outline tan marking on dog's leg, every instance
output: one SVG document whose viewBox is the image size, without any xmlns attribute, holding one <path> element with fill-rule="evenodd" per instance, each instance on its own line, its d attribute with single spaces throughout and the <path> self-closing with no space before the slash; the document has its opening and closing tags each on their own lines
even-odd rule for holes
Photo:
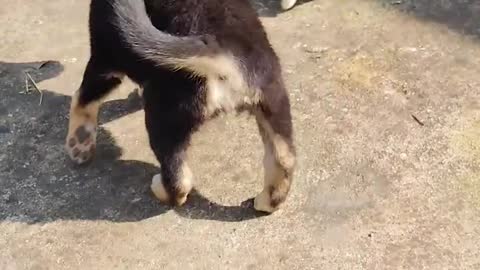
<svg viewBox="0 0 480 270">
<path fill-rule="evenodd" d="M 295 155 L 293 150 L 286 138 L 284 138 L 279 134 L 275 133 L 270 125 L 263 116 L 262 114 L 258 114 L 257 119 L 265 148 L 264 163 L 264 190 L 254 199 L 254 208 L 259 211 L 271 213 L 277 210 L 281 204 L 285 201 L 290 189 L 295 162 Z"/>
<path fill-rule="evenodd" d="M 281 0 L 281 6 L 283 10 L 288 10 L 290 9 L 296 4 L 297 0 Z"/>
<path fill-rule="evenodd" d="M 65 145 L 66 150 L 70 157 L 75 163 L 80 164 L 87 162 L 93 157 L 95 151 L 97 120 L 98 111 L 100 106 L 100 101 L 92 102 L 84 106 L 79 104 L 79 95 L 81 90 L 77 90 L 72 98 L 69 119 L 69 127 Z"/>
<path fill-rule="evenodd" d="M 173 201 L 176 205 L 181 206 L 186 202 L 188 195 L 192 189 L 193 185 L 193 174 L 188 166 L 185 161 L 178 176 L 178 180 L 175 184 L 176 196 L 175 200 Z M 155 196 L 162 202 L 167 204 L 172 202 L 170 195 L 167 191 L 163 183 L 161 174 L 156 174 L 152 180 L 151 189 Z"/>
<path fill-rule="evenodd" d="M 156 198 L 162 202 L 163 203 L 167 203 L 170 201 L 170 197 L 165 188 L 163 184 L 162 176 L 161 174 L 157 174 L 152 178 L 151 189 Z"/>
<path fill-rule="evenodd" d="M 139 97 L 143 97 L 144 92 L 144 88 L 141 86 L 140 85 L 137 89 L 137 93 Z"/>
</svg>

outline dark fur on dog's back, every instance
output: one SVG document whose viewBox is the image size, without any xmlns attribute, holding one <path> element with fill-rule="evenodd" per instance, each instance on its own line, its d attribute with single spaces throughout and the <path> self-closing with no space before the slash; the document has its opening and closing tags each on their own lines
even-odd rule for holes
<svg viewBox="0 0 480 270">
<path fill-rule="evenodd" d="M 156 72 L 157 66 L 171 68 L 172 62 L 207 53 L 208 46 L 201 37 L 179 37 L 160 31 L 155 28 L 147 15 L 144 2 L 136 0 L 91 0 L 90 23 L 91 49 L 92 55 L 98 56 L 110 65 L 126 73 L 136 81 L 140 83 L 151 78 L 150 73 Z M 156 55 L 160 57 L 153 58 Z"/>
<path fill-rule="evenodd" d="M 98 45 L 98 49 L 103 50 L 102 54 L 111 56 L 116 63 L 124 69 L 128 68 L 132 69 L 132 73 L 144 68 L 152 69 L 151 65 L 161 66 L 176 65 L 168 62 L 169 58 L 175 57 L 185 59 L 194 56 L 210 56 L 219 50 L 218 45 L 222 48 L 223 53 L 229 53 L 241 62 L 243 71 L 249 83 L 256 87 L 260 87 L 264 85 L 269 73 L 281 76 L 277 57 L 269 44 L 262 26 L 255 13 L 247 0 L 146 0 L 147 11 L 142 0 L 92 0 L 90 20 L 92 40 L 92 47 Z M 151 77 L 138 74 L 138 79 L 142 80 Z M 132 63 L 144 64 L 142 66 L 131 66 Z M 109 44 L 106 48 L 102 48 L 103 43 Z M 122 63 L 127 62 L 128 66 Z"/>
<path fill-rule="evenodd" d="M 191 188 L 191 173 L 185 161 L 185 153 L 192 135 L 204 121 L 223 111 L 241 110 L 246 109 L 256 117 L 265 147 L 265 188 L 255 200 L 255 209 L 272 212 L 284 201 L 289 191 L 295 161 L 289 99 L 284 86 L 279 61 L 255 12 L 248 0 L 144 0 L 91 0 L 90 16 L 91 57 L 86 69 L 82 83 L 72 102 L 69 130 L 66 147 L 72 159 L 81 164 L 90 158 L 95 148 L 95 133 L 96 117 L 101 99 L 121 83 L 121 79 L 126 75 L 144 88 L 145 119 L 152 149 L 161 164 L 161 175 L 152 181 L 161 187 L 155 193 L 160 199 L 182 204 Z M 85 130 L 88 135 L 81 145 L 75 133 L 80 129 Z"/>
</svg>

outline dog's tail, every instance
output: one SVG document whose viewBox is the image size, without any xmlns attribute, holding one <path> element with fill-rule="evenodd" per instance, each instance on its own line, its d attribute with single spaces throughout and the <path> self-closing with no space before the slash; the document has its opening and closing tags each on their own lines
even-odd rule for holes
<svg viewBox="0 0 480 270">
<path fill-rule="evenodd" d="M 220 48 L 215 38 L 207 35 L 199 36 L 189 36 L 181 37 L 168 34 L 157 29 L 152 23 L 146 11 L 144 0 L 109 0 L 112 5 L 114 13 L 113 23 L 117 28 L 121 36 L 123 42 L 137 55 L 143 59 L 153 62 L 155 65 L 159 65 L 174 69 L 185 69 L 197 75 L 204 76 L 209 76 L 214 75 L 223 77 L 240 75 L 238 65 L 233 56 Z"/>
</svg>

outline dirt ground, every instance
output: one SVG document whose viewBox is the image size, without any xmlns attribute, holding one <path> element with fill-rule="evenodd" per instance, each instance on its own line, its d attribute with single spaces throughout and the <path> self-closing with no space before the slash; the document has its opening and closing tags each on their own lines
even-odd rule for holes
<svg viewBox="0 0 480 270">
<path fill-rule="evenodd" d="M 226 116 L 209 123 L 196 135 L 189 155 L 196 180 L 196 190 L 185 207 L 173 209 L 160 205 L 149 192 L 149 182 L 159 167 L 147 143 L 140 102 L 133 92 L 135 85 L 128 83 L 112 95 L 102 108 L 98 155 L 91 165 L 79 168 L 72 165 L 63 150 L 70 96 L 78 86 L 88 57 L 87 15 L 89 1 L 46 0 L 0 0 L 0 269 L 424 269 L 480 269 L 480 19 L 480 2 L 475 0 L 318 0 L 299 4 L 291 11 L 280 13 L 273 2 L 255 2 L 273 44 L 281 59 L 292 102 L 299 164 L 292 193 L 283 209 L 270 216 L 257 216 L 244 201 L 256 195 L 262 188 L 262 148 L 254 120 L 246 116 Z M 38 92 L 25 93 L 25 72 L 29 73 L 43 91 L 42 104 Z"/>
</svg>

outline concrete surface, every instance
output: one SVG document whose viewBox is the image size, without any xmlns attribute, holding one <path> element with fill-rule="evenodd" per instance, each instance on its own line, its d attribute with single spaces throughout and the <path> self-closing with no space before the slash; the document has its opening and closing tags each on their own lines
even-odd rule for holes
<svg viewBox="0 0 480 270">
<path fill-rule="evenodd" d="M 261 145 L 253 118 L 228 116 L 210 123 L 196 136 L 190 154 L 197 190 L 185 208 L 169 209 L 157 203 L 148 192 L 148 184 L 158 165 L 148 147 L 138 100 L 131 94 L 134 84 L 125 84 L 103 107 L 99 150 L 96 160 L 88 167 L 76 168 L 69 163 L 62 149 L 67 124 L 66 113 L 71 94 L 78 87 L 88 54 L 87 17 L 88 1 L 58 0 L 0 0 L 0 269 L 480 269 L 480 3 L 474 0 L 403 0 L 318 0 L 300 4 L 290 11 L 278 14 L 273 3 L 255 2 L 273 43 L 281 58 L 292 100 L 299 157 L 299 165 L 293 190 L 284 209 L 271 216 L 258 217 L 244 201 L 260 192 L 262 182 Z M 24 71 L 28 72 L 43 90 L 42 105 L 36 90 L 26 95 Z"/>
</svg>

